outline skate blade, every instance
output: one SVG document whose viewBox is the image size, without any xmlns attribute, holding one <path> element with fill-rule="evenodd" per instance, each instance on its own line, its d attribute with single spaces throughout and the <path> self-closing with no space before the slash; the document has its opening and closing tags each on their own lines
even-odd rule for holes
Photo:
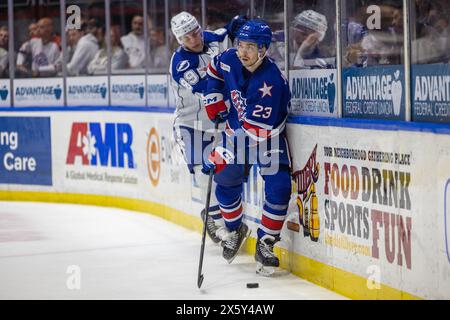
<svg viewBox="0 0 450 320">
<path fill-rule="evenodd" d="M 289 271 L 276 267 L 265 266 L 263 265 L 259 262 L 257 262 L 256 265 L 256 274 L 266 277 L 277 277 L 284 276 L 289 274 Z"/>
<path fill-rule="evenodd" d="M 251 231 L 252 230 L 248 229 L 247 233 L 242 242 L 241 243 L 241 244 L 235 255 L 230 259 L 227 260 L 228 264 L 231 264 L 238 254 L 244 244 L 249 236 L 250 236 L 251 232 Z"/>
</svg>

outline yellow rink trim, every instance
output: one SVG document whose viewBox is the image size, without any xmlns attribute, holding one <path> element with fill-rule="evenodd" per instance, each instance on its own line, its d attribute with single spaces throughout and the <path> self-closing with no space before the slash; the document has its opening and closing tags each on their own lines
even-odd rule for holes
<svg viewBox="0 0 450 320">
<path fill-rule="evenodd" d="M 356 275 L 335 267 L 333 267 L 298 254 L 290 252 L 286 249 L 276 248 L 277 253 L 280 258 L 281 267 L 306 280 L 352 299 L 361 300 L 374 300 L 378 299 L 385 300 L 413 300 L 422 299 L 407 293 L 381 284 L 379 289 L 373 290 L 369 290 L 367 286 L 367 279 Z M 27 201 L 46 202 L 67 203 L 119 208 L 147 213 L 158 216 L 166 220 L 198 232 L 202 232 L 202 222 L 200 218 L 169 207 L 164 205 L 148 201 L 120 197 L 80 194 L 33 192 L 0 191 L 0 200 L 7 201 Z M 251 238 L 247 240 L 245 248 L 248 253 L 253 255 L 255 252 L 256 238 Z"/>
</svg>

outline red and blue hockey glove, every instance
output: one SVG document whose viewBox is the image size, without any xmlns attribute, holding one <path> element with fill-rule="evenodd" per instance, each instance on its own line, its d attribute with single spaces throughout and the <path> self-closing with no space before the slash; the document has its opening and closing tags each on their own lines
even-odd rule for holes
<svg viewBox="0 0 450 320">
<path fill-rule="evenodd" d="M 215 174 L 220 173 L 227 165 L 233 162 L 235 158 L 233 153 L 229 150 L 222 147 L 216 147 L 209 156 L 207 161 L 203 165 L 202 172 L 205 174 L 209 174 L 212 169 Z"/>
<path fill-rule="evenodd" d="M 216 123 L 217 122 L 221 123 L 226 121 L 229 112 L 226 104 L 221 93 L 212 93 L 203 97 L 203 100 L 208 116 L 210 120 Z"/>
</svg>

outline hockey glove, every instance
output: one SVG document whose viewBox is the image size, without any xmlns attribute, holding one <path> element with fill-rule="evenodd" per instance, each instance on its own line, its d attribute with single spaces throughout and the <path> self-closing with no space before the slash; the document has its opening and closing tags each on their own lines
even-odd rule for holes
<svg viewBox="0 0 450 320">
<path fill-rule="evenodd" d="M 235 39 L 240 28 L 248 21 L 248 17 L 245 15 L 236 15 L 225 27 L 227 30 L 228 35 L 231 41 L 234 42 L 234 38 Z"/>
<path fill-rule="evenodd" d="M 204 96 L 203 100 L 209 119 L 215 123 L 218 122 L 220 123 L 225 122 L 228 116 L 228 109 L 226 104 L 221 93 L 212 93 Z"/>
<path fill-rule="evenodd" d="M 208 174 L 212 171 L 216 174 L 220 173 L 227 165 L 233 162 L 235 158 L 233 153 L 227 149 L 220 147 L 216 147 L 209 156 L 207 161 L 203 165 L 202 171 L 204 174 Z"/>
</svg>

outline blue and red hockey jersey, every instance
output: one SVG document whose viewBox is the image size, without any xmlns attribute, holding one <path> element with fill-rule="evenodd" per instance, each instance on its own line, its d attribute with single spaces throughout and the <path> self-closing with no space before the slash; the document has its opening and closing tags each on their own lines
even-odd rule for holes
<svg viewBox="0 0 450 320">
<path fill-rule="evenodd" d="M 266 57 L 263 62 L 254 73 L 249 72 L 242 64 L 237 55 L 237 50 L 233 48 L 226 51 L 214 58 L 208 66 L 208 84 L 205 95 L 212 93 L 222 93 L 225 99 L 231 101 L 232 106 L 230 107 L 226 125 L 227 134 L 231 135 L 237 130 L 241 128 L 253 139 L 257 141 L 262 141 L 283 133 L 285 128 L 291 96 L 288 82 L 277 66 L 270 58 Z"/>
</svg>

